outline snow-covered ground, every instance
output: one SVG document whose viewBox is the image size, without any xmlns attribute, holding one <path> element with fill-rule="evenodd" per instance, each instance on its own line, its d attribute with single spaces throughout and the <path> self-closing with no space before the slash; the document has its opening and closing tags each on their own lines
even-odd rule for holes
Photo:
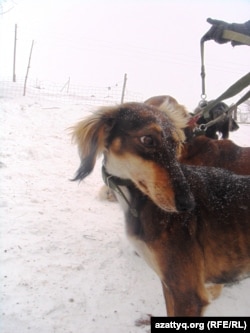
<svg viewBox="0 0 250 333">
<path fill-rule="evenodd" d="M 148 332 L 150 327 L 136 324 L 136 320 L 144 318 L 147 313 L 156 316 L 165 316 L 165 306 L 159 280 L 141 258 L 135 255 L 125 236 L 123 214 L 117 203 L 99 200 L 98 192 L 103 183 L 100 174 L 100 161 L 91 175 L 80 184 L 69 180 L 74 174 L 79 165 L 79 160 L 76 147 L 72 145 L 67 128 L 88 114 L 92 107 L 82 104 L 69 106 L 57 104 L 45 100 L 40 102 L 27 98 L 0 98 L 0 113 L 1 128 L 0 137 L 0 185 L 1 189 L 0 212 L 1 223 L 0 228 L 0 267 L 1 292 L 0 305 L 0 332 L 5 333 L 107 333 L 130 333 Z M 250 278 L 232 287 L 224 288 L 221 297 L 208 307 L 206 315 L 217 316 L 250 316 Z M 239 130 L 230 136 L 238 145 L 250 146 L 250 125 L 241 124 Z"/>
</svg>

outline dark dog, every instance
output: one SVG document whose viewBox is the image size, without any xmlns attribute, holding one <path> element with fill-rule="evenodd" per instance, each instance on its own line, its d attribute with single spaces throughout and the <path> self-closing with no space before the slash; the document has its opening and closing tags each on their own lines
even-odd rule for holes
<svg viewBox="0 0 250 333">
<path fill-rule="evenodd" d="M 224 114 L 226 115 L 223 119 L 219 120 L 214 124 L 206 128 L 205 135 L 206 136 L 213 139 L 218 139 L 220 135 L 222 139 L 228 139 L 230 130 L 231 131 L 235 131 L 239 129 L 237 122 L 233 119 L 232 115 L 228 115 L 227 116 L 225 112 L 227 111 L 228 107 L 225 103 L 221 102 L 216 105 L 216 106 L 209 110 L 209 116 L 210 117 L 206 118 L 202 115 L 197 121 L 197 125 L 203 124 L 207 124 L 209 121 L 214 120 Z"/>
<path fill-rule="evenodd" d="M 153 106 L 137 103 L 128 103 L 120 106 L 102 108 L 96 113 L 77 124 L 73 129 L 73 137 L 79 148 L 81 163 L 74 180 L 82 180 L 90 174 L 94 167 L 98 155 L 104 154 L 104 163 L 103 172 L 105 181 L 118 191 L 117 195 L 124 211 L 128 236 L 135 245 L 137 250 L 157 273 L 162 283 L 168 316 L 200 316 L 209 301 L 208 283 L 216 284 L 212 290 L 218 294 L 221 284 L 235 282 L 250 275 L 250 177 L 237 175 L 222 169 L 181 165 L 176 158 L 176 154 L 181 148 L 180 139 L 182 135 L 166 114 Z"/>
<path fill-rule="evenodd" d="M 205 125 L 223 115 L 225 116 L 210 126 L 209 126 L 203 131 L 205 136 L 214 139 L 219 139 L 219 135 L 223 139 L 228 139 L 230 131 L 235 131 L 240 128 L 237 123 L 233 118 L 231 114 L 230 115 L 226 114 L 228 107 L 225 103 L 221 102 L 216 105 L 216 106 L 209 110 L 209 115 L 206 119 L 203 115 L 199 116 L 195 116 L 202 109 L 197 108 L 194 113 L 194 117 L 193 118 L 183 105 L 179 104 L 174 98 L 168 95 L 162 95 L 158 96 L 154 96 L 146 100 L 144 103 L 155 106 L 163 111 L 167 110 L 169 116 L 172 118 L 171 114 L 173 114 L 175 123 L 180 127 L 181 123 L 181 119 L 186 120 L 186 124 L 184 130 L 187 140 L 192 139 L 194 135 L 193 134 L 196 126 L 201 124 Z"/>
</svg>

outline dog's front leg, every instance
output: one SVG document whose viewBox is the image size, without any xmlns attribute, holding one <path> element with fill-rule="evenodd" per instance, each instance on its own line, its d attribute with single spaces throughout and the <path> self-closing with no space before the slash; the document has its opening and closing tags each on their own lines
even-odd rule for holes
<svg viewBox="0 0 250 333">
<path fill-rule="evenodd" d="M 162 284 L 163 290 L 166 306 L 168 316 L 175 316 L 179 317 L 184 316 L 201 316 L 206 305 L 209 303 L 207 297 L 205 289 L 204 290 L 204 294 L 201 296 L 196 290 L 192 290 L 180 291 L 177 285 L 174 289 L 169 288 L 163 281 Z"/>
<path fill-rule="evenodd" d="M 166 306 L 167 314 L 170 318 L 171 317 L 175 316 L 174 311 L 174 300 L 172 294 L 164 282 L 162 282 L 162 285 L 164 297 Z"/>
</svg>

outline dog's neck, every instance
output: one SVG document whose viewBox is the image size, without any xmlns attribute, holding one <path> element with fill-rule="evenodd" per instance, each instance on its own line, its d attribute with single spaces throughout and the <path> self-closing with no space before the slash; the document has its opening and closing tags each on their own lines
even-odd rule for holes
<svg viewBox="0 0 250 333">
<path fill-rule="evenodd" d="M 129 201 L 121 189 L 120 186 L 125 186 L 127 187 L 133 185 L 132 181 L 128 179 L 123 179 L 112 175 L 108 173 L 104 165 L 102 167 L 102 177 L 105 184 L 111 189 L 120 195 L 121 195 L 128 205 L 131 213 L 134 217 L 138 217 L 138 213 L 136 209 L 132 208 L 130 203 Z"/>
</svg>

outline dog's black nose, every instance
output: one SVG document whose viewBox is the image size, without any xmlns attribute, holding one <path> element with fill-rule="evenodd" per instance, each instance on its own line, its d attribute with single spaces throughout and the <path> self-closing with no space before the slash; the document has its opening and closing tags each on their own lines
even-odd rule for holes
<svg viewBox="0 0 250 333">
<path fill-rule="evenodd" d="M 182 212 L 189 211 L 193 209 L 195 205 L 194 200 L 192 197 L 193 196 L 178 196 L 175 201 L 176 201 L 176 208 L 178 212 Z"/>
</svg>

